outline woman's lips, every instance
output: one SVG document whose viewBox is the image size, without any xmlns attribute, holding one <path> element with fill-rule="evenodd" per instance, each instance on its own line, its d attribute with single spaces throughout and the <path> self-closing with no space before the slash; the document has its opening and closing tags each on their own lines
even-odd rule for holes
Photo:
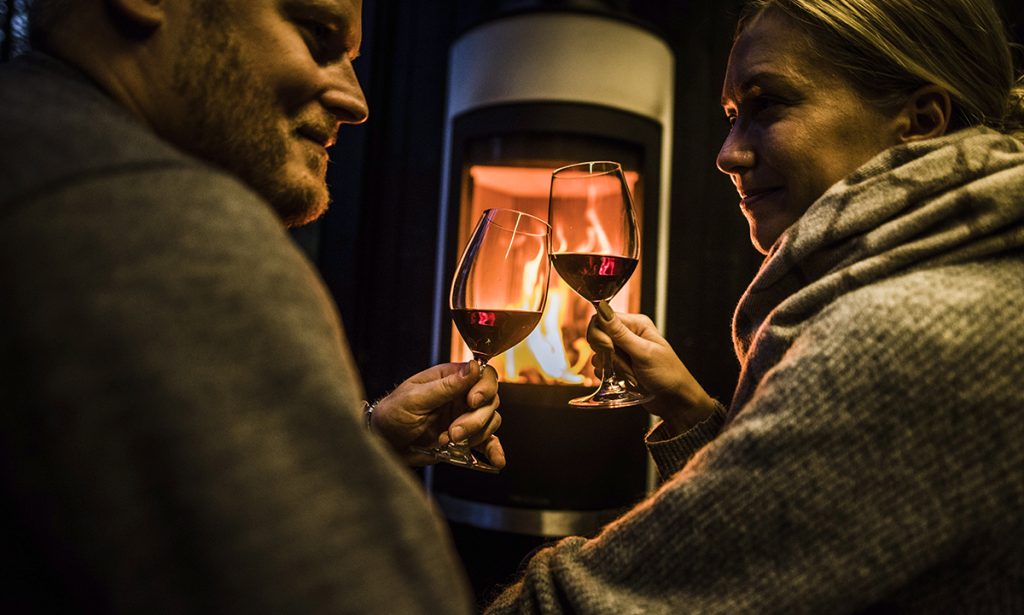
<svg viewBox="0 0 1024 615">
<path fill-rule="evenodd" d="M 782 189 L 780 187 L 749 192 L 741 198 L 741 206 L 745 209 L 749 209 L 757 206 L 762 201 L 770 198 L 779 193 Z"/>
</svg>

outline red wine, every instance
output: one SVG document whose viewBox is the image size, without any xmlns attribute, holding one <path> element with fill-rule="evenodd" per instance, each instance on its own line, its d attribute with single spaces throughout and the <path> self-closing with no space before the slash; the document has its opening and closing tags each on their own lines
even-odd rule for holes
<svg viewBox="0 0 1024 615">
<path fill-rule="evenodd" d="M 541 311 L 456 309 L 452 309 L 452 318 L 462 337 L 470 349 L 478 359 L 486 361 L 514 346 L 521 341 L 535 328 L 541 317 Z"/>
<path fill-rule="evenodd" d="M 638 259 L 619 256 L 573 253 L 552 254 L 552 264 L 566 283 L 584 298 L 592 302 L 611 299 L 629 279 L 638 264 Z"/>
</svg>

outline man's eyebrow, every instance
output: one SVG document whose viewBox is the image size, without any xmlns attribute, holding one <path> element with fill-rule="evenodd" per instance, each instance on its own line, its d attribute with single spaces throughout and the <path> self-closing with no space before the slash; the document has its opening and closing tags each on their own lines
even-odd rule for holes
<svg viewBox="0 0 1024 615">
<path fill-rule="evenodd" d="M 339 28 L 346 24 L 351 17 L 339 6 L 338 2 L 331 0 L 289 0 L 286 4 L 288 10 L 302 15 L 306 17 L 316 18 L 324 21 L 326 25 Z"/>
<path fill-rule="evenodd" d="M 336 0 L 287 0 L 284 10 L 294 18 L 315 20 L 330 28 L 339 39 L 343 42 L 350 60 L 355 60 L 360 54 L 359 50 L 358 23 L 358 15 L 354 15 Z"/>
</svg>

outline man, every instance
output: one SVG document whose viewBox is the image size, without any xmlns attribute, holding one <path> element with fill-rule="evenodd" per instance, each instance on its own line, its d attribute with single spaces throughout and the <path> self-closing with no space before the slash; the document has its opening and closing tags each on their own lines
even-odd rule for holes
<svg viewBox="0 0 1024 615">
<path fill-rule="evenodd" d="M 360 412 L 362 394 L 334 307 L 317 275 L 291 242 L 284 227 L 313 220 L 326 209 L 326 156 L 341 124 L 365 121 L 368 108 L 352 67 L 360 45 L 361 0 L 35 0 L 34 52 L 0 69 L 0 332 L 5 369 L 0 376 L 0 482 L 4 504 L 0 610 L 7 612 L 464 612 L 470 609 L 468 591 L 442 527 L 415 481 L 386 451 L 387 445 L 414 466 L 431 460 L 407 452 L 410 445 L 466 438 L 501 467 L 495 376 L 470 363 L 438 365 L 407 380 L 366 415 Z"/>
</svg>

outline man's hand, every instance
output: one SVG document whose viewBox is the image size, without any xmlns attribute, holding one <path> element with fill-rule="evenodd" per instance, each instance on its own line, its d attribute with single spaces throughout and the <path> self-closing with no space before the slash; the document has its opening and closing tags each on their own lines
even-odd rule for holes
<svg viewBox="0 0 1024 615">
<path fill-rule="evenodd" d="M 376 404 L 372 418 L 372 430 L 387 440 L 397 453 L 410 465 L 425 465 L 435 462 L 431 456 L 410 452 L 409 446 L 431 448 L 452 441 L 468 440 L 472 447 L 484 453 L 492 465 L 502 469 L 505 465 L 504 452 L 498 439 L 494 434 L 500 425 L 501 418 L 497 410 L 499 404 L 497 378 L 493 368 L 481 368 L 475 360 L 464 363 L 448 363 L 436 365 L 409 378 Z"/>
<path fill-rule="evenodd" d="M 650 318 L 641 314 L 615 314 L 605 302 L 601 302 L 597 314 L 591 320 L 586 337 L 592 347 L 613 350 L 616 371 L 621 374 L 627 374 L 656 398 L 645 405 L 649 412 L 661 417 L 672 432 L 682 433 L 709 416 L 714 411 L 715 403 L 690 373 L 669 344 L 661 335 Z M 596 353 L 594 360 L 595 367 L 601 368 L 601 353 Z"/>
</svg>

